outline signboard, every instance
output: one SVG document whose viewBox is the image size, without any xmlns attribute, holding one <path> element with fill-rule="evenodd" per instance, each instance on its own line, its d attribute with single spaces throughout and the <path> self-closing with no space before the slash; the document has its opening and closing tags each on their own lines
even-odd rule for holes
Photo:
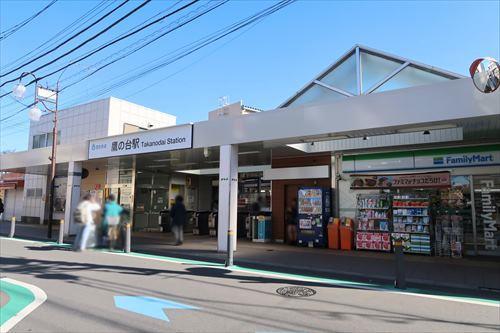
<svg viewBox="0 0 500 333">
<path fill-rule="evenodd" d="M 479 166 L 496 165 L 500 164 L 500 151 L 491 151 L 489 152 L 478 152 L 464 153 L 448 154 L 425 156 L 415 156 L 415 168 L 430 168 L 441 167 L 445 168 L 462 167 Z"/>
<path fill-rule="evenodd" d="M 54 90 L 49 89 L 38 86 L 36 92 L 37 98 L 42 99 L 48 101 L 55 102 L 55 101 L 57 98 L 57 92 Z"/>
<path fill-rule="evenodd" d="M 89 141 L 89 159 L 147 153 L 192 148 L 192 125 L 182 125 L 153 130 L 150 130 L 93 140 Z"/>
<path fill-rule="evenodd" d="M 450 187 L 451 183 L 450 172 L 441 172 L 437 173 L 404 174 L 398 175 L 351 175 L 351 189 L 373 189 L 396 188 L 427 188 L 446 187 Z"/>
<path fill-rule="evenodd" d="M 477 232 L 479 254 L 485 255 L 500 256 L 500 222 L 499 218 L 500 204 L 500 176 L 496 175 L 480 175 L 473 178 Z"/>
<path fill-rule="evenodd" d="M 367 172 L 397 170 L 428 169 L 436 169 L 441 168 L 445 169 L 463 167 L 468 167 L 491 166 L 500 165 L 500 145 L 491 145 L 489 146 L 467 147 L 461 148 L 457 147 L 446 149 L 439 149 L 403 152 L 387 153 L 379 153 L 363 155 L 348 156 L 344 156 L 342 163 L 342 168 L 343 172 Z"/>
</svg>

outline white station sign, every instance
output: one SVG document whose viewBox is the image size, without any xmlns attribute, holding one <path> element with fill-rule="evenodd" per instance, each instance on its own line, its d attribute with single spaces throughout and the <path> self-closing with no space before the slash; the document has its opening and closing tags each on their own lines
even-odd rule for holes
<svg viewBox="0 0 500 333">
<path fill-rule="evenodd" d="M 192 148 L 192 125 L 182 125 L 159 129 L 143 131 L 122 135 L 92 140 L 89 143 L 89 147 L 88 154 L 90 159 L 138 154 Z"/>
</svg>

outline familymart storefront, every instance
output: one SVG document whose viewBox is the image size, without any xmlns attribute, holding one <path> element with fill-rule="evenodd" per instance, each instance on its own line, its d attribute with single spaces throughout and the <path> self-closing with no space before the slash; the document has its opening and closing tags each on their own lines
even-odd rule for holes
<svg viewBox="0 0 500 333">
<path fill-rule="evenodd" d="M 460 258 L 464 256 L 500 256 L 499 208 L 500 204 L 500 145 L 488 145 L 363 154 L 342 156 L 342 179 L 340 183 L 340 215 L 354 218 L 356 227 L 355 236 L 355 247 L 360 250 L 390 250 L 390 245 L 384 247 L 383 240 L 398 236 L 404 238 L 406 252 L 410 253 Z"/>
</svg>

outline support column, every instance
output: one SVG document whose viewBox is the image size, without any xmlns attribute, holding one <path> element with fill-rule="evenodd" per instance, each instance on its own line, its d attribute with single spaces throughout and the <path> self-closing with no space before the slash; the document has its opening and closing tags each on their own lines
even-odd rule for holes
<svg viewBox="0 0 500 333">
<path fill-rule="evenodd" d="M 218 219 L 218 237 L 217 248 L 219 252 L 227 252 L 228 235 L 229 225 L 232 232 L 231 239 L 232 250 L 236 250 L 237 229 L 237 210 L 238 188 L 238 145 L 225 145 L 220 147 L 220 160 L 219 183 Z"/>
<path fill-rule="evenodd" d="M 80 200 L 80 190 L 82 171 L 82 162 L 74 162 L 72 161 L 68 163 L 68 173 L 66 197 L 65 212 L 64 235 L 75 234 L 77 231 L 77 227 L 73 219 L 73 213 L 77 206 Z"/>
</svg>

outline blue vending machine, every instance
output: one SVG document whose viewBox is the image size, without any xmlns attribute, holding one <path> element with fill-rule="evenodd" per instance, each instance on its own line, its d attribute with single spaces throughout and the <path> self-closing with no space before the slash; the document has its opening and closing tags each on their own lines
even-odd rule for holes
<svg viewBox="0 0 500 333">
<path fill-rule="evenodd" d="M 327 240 L 327 226 L 331 213 L 331 194 L 330 189 L 328 189 L 317 187 L 303 187 L 298 190 L 297 202 L 298 200 L 298 218 L 297 233 L 298 244 L 302 246 L 317 247 L 326 247 L 328 243 Z"/>
</svg>

